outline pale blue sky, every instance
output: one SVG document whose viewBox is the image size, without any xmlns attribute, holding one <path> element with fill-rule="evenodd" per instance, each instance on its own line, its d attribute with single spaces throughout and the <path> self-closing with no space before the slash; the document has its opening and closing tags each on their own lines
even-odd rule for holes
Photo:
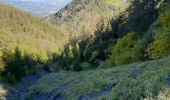
<svg viewBox="0 0 170 100">
<path fill-rule="evenodd" d="M 67 0 L 19 0 L 22 1 L 26 1 L 39 2 L 43 2 L 48 1 L 50 2 L 53 1 L 51 2 L 56 1 L 69 1 Z M 71 1 L 72 0 L 70 0 L 70 1 Z"/>
<path fill-rule="evenodd" d="M 18 7 L 18 8 L 30 13 L 36 16 L 48 16 L 53 13 L 64 7 L 65 5 L 71 1 L 72 0 L 0 0 L 0 2 L 10 4 L 14 6 Z"/>
</svg>

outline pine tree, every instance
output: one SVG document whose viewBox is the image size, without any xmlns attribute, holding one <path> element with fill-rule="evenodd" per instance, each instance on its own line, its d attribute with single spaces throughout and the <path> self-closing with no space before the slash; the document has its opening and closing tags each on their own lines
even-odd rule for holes
<svg viewBox="0 0 170 100">
<path fill-rule="evenodd" d="M 107 24 L 106 31 L 107 33 L 112 32 L 112 27 L 109 21 Z"/>
<path fill-rule="evenodd" d="M 80 52 L 80 47 L 78 43 L 76 43 L 74 50 L 74 57 L 75 55 L 73 63 L 73 67 L 75 71 L 81 71 L 82 69 L 80 64 L 81 60 L 80 54 L 81 50 Z"/>
<path fill-rule="evenodd" d="M 5 76 L 9 75 L 14 76 L 15 79 L 13 80 L 17 79 L 16 80 L 20 81 L 22 77 L 26 74 L 26 71 L 24 61 L 22 57 L 22 54 L 20 49 L 18 48 L 20 47 L 16 47 L 14 51 L 14 55 L 11 55 L 11 57 L 6 59 L 8 60 L 5 62 L 6 65 L 4 73 L 3 72 L 4 76 Z M 10 54 L 11 53 L 7 54 L 10 55 Z"/>
<path fill-rule="evenodd" d="M 0 71 L 1 73 L 4 69 L 5 63 L 4 65 L 3 57 L 3 53 L 0 49 Z"/>
<path fill-rule="evenodd" d="M 81 54 L 80 47 L 78 43 L 77 42 L 75 48 L 74 52 L 74 56 L 80 60 L 81 60 L 80 55 Z"/>
<path fill-rule="evenodd" d="M 74 58 L 73 49 L 71 45 L 69 45 L 67 53 L 67 57 L 70 59 L 73 59 Z"/>
</svg>

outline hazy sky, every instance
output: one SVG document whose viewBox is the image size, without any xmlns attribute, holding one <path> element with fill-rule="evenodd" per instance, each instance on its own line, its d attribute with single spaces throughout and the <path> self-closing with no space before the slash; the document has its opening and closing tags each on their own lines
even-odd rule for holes
<svg viewBox="0 0 170 100">
<path fill-rule="evenodd" d="M 41 2 L 50 1 L 48 2 L 53 1 L 69 1 L 67 0 L 19 0 L 22 1 L 28 1 L 37 2 Z M 70 1 L 72 0 L 68 0 Z"/>
<path fill-rule="evenodd" d="M 53 13 L 54 13 L 65 6 L 65 5 L 71 1 L 72 0 L 0 0 L 0 2 L 10 4 L 19 8 L 25 11 L 34 14 L 32 15 L 41 16 L 47 16 Z"/>
</svg>

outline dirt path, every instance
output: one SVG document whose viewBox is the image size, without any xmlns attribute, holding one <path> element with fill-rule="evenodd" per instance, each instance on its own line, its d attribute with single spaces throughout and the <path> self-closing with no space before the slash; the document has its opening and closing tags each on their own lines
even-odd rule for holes
<svg viewBox="0 0 170 100">
<path fill-rule="evenodd" d="M 14 100 L 12 99 L 21 100 L 25 100 L 27 96 L 29 91 L 28 92 L 28 88 L 41 78 L 41 77 L 50 73 L 51 72 L 47 72 L 45 69 L 41 68 L 37 70 L 39 71 L 34 75 L 28 76 L 24 78 L 23 79 L 20 83 L 14 86 L 1 81 L 0 84 L 2 87 L 3 85 L 3 90 L 1 88 L 1 92 L 2 91 L 7 91 L 7 94 L 9 95 L 3 94 L 3 98 L 6 98 L 2 100 L 12 100 L 10 99 Z M 2 95 L 0 92 L 0 96 Z M 1 100 L 1 96 L 0 98 Z"/>
<path fill-rule="evenodd" d="M 26 77 L 22 80 L 22 82 L 15 86 L 14 86 L 18 91 L 16 94 L 19 100 L 25 100 L 26 96 L 27 97 L 29 90 L 28 92 L 28 88 L 36 82 L 43 76 L 48 74 L 51 72 L 48 72 L 44 69 L 42 68 L 37 70 L 39 71 L 34 75 Z"/>
</svg>

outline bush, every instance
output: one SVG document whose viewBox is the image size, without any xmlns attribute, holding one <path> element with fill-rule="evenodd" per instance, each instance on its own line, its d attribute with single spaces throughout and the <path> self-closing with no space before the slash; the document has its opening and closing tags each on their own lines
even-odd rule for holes
<svg viewBox="0 0 170 100">
<path fill-rule="evenodd" d="M 48 62 L 49 58 L 46 52 L 44 51 L 40 51 L 39 56 L 38 54 L 38 59 L 40 63 L 45 64 Z"/>
<path fill-rule="evenodd" d="M 23 61 L 24 59 L 24 63 L 25 65 L 27 70 L 26 71 L 27 74 L 31 74 L 35 72 L 36 70 L 37 61 L 34 59 L 35 58 L 30 55 L 25 55 Z"/>
<path fill-rule="evenodd" d="M 16 48 L 15 48 L 14 52 L 9 51 L 7 50 L 3 50 L 3 56 L 2 54 L 0 58 L 1 60 L 1 64 L 3 61 L 3 69 L 0 70 L 0 74 L 3 80 L 4 79 L 6 82 L 15 83 L 19 81 L 21 81 L 21 80 L 25 75 L 30 74 L 34 72 L 36 68 L 36 61 L 31 55 L 27 54 L 24 53 L 23 50 L 22 50 L 18 47 Z"/>
<path fill-rule="evenodd" d="M 18 47 L 15 49 L 15 51 L 13 55 L 12 54 L 10 58 L 5 58 L 7 59 L 5 63 L 6 67 L 5 66 L 5 70 L 3 74 L 5 77 L 10 78 L 6 76 L 11 75 L 9 76 L 13 75 L 14 76 L 16 80 L 20 81 L 21 79 L 25 74 L 25 70 L 24 61 L 22 57 L 21 52 Z M 9 52 L 8 55 L 10 55 Z"/>
<path fill-rule="evenodd" d="M 8 72 L 6 76 L 7 77 L 3 77 L 4 81 L 8 82 L 9 83 L 14 84 L 18 82 L 18 81 L 15 76 L 16 75 L 14 75 L 9 72 Z"/>
<path fill-rule="evenodd" d="M 166 26 L 170 26 L 170 21 L 169 23 L 170 19 L 170 7 L 169 6 L 165 6 L 165 8 L 164 8 L 162 13 L 161 11 L 161 14 L 158 20 L 157 21 L 160 25 L 166 27 Z M 166 9 L 166 7 L 167 7 L 167 8 Z"/>
<path fill-rule="evenodd" d="M 151 43 L 150 44 L 147 49 L 147 53 L 150 59 L 158 59 L 163 57 L 166 56 L 170 55 L 170 10 L 169 6 L 165 6 L 164 10 L 163 8 L 159 17 L 155 23 L 154 25 L 158 26 L 153 30 L 152 30 L 154 41 Z"/>
<path fill-rule="evenodd" d="M 150 59 L 158 59 L 164 56 L 166 56 L 170 54 L 170 41 L 162 40 L 157 40 L 155 41 L 149 45 L 149 46 L 147 50 L 148 54 Z"/>
<path fill-rule="evenodd" d="M 96 58 L 98 58 L 100 56 L 100 52 L 97 50 L 94 51 L 94 53 L 93 51 L 89 61 L 92 63 L 97 64 L 99 63 Z"/>
<path fill-rule="evenodd" d="M 139 61 L 143 59 L 144 58 L 143 49 L 143 44 L 142 46 L 141 41 L 137 35 L 137 33 L 128 33 L 128 34 L 116 42 L 118 43 L 112 47 L 111 52 L 111 54 L 109 60 L 108 58 L 106 62 L 110 65 L 112 66 L 117 65 L 121 65 L 130 63 Z"/>
<path fill-rule="evenodd" d="M 73 62 L 73 67 L 74 71 L 81 71 L 82 69 L 80 63 L 80 62 L 81 61 L 77 60 Z"/>
</svg>

